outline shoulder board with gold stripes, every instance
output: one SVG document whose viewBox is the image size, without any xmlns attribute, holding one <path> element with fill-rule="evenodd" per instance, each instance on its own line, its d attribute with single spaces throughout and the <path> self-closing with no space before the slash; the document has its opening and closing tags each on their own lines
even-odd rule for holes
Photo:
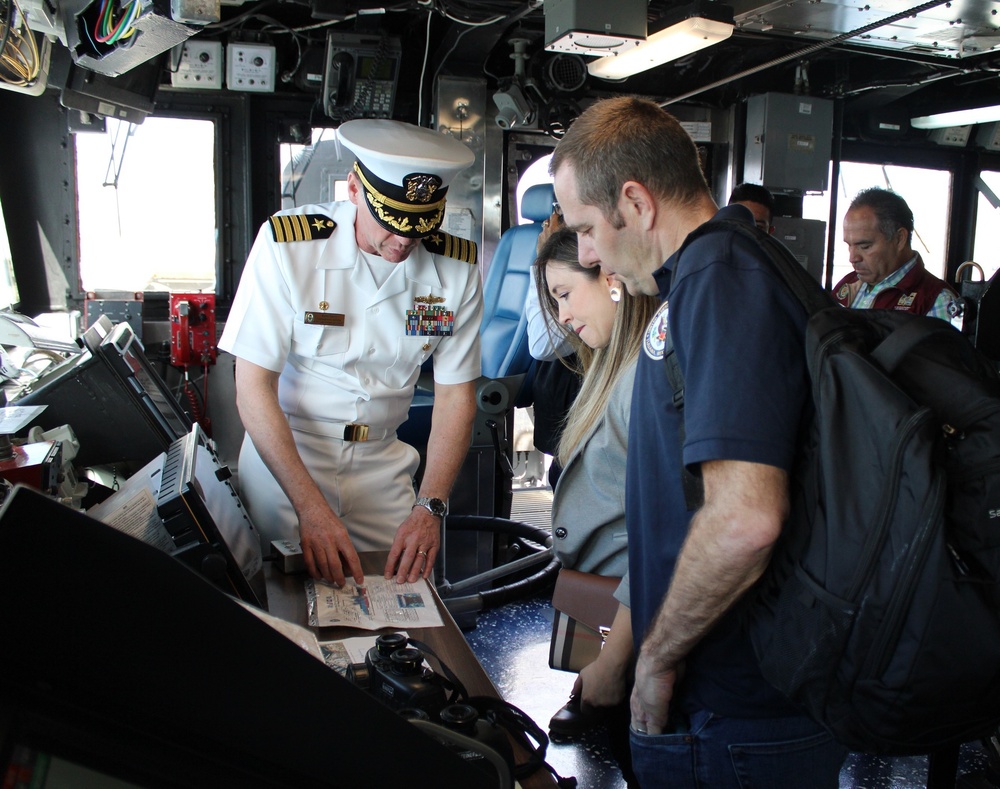
<svg viewBox="0 0 1000 789">
<path fill-rule="evenodd" d="M 430 252 L 453 258 L 474 265 L 478 262 L 478 247 L 476 243 L 441 231 L 436 231 L 421 240 L 424 246 Z"/>
<path fill-rule="evenodd" d="M 270 217 L 269 222 L 274 241 L 280 243 L 285 242 L 319 240 L 328 238 L 336 228 L 336 224 L 330 217 L 320 214 L 278 214 Z"/>
</svg>

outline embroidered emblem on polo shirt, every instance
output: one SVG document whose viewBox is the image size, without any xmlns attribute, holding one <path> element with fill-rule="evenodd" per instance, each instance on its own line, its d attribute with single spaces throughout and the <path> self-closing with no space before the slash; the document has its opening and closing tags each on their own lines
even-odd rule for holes
<svg viewBox="0 0 1000 789">
<path fill-rule="evenodd" d="M 643 344 L 643 350 L 649 358 L 657 362 L 664 358 L 667 332 L 668 302 L 664 302 L 658 309 L 648 325 L 644 335 Z"/>
</svg>

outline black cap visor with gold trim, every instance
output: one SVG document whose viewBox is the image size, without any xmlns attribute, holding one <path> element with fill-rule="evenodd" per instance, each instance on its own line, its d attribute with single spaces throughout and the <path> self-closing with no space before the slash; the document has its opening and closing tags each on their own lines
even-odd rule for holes
<svg viewBox="0 0 1000 789">
<path fill-rule="evenodd" d="M 422 238 L 439 228 L 443 220 L 448 187 L 442 186 L 442 178 L 432 174 L 415 173 L 405 176 L 402 185 L 391 184 L 378 177 L 361 162 L 355 161 L 354 171 L 361 183 L 366 204 L 377 223 L 392 234 L 408 238 Z"/>
</svg>

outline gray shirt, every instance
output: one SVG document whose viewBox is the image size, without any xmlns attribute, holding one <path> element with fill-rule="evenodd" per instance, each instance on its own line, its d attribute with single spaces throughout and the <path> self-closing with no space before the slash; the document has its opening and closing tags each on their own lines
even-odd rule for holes
<svg viewBox="0 0 1000 789">
<path fill-rule="evenodd" d="M 614 596 L 623 604 L 629 606 L 627 539 L 625 520 L 625 477 L 628 431 L 628 418 L 634 380 L 635 366 L 634 362 L 623 373 L 612 391 L 604 414 L 574 450 L 559 477 L 554 495 L 552 517 L 554 551 L 565 567 L 579 571 L 623 578 Z"/>
</svg>

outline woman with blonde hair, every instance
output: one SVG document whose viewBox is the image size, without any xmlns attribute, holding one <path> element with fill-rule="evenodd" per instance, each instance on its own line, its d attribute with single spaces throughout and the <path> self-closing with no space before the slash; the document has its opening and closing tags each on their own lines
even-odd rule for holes
<svg viewBox="0 0 1000 789">
<path fill-rule="evenodd" d="M 553 736 L 571 736 L 580 733 L 603 717 L 614 753 L 630 786 L 636 785 L 630 767 L 628 733 L 628 701 L 633 663 L 629 607 L 624 493 L 629 413 L 634 372 L 643 332 L 659 305 L 658 298 L 629 295 L 619 282 L 596 267 L 584 267 L 579 263 L 576 233 L 563 228 L 552 233 L 540 247 L 534 270 L 540 303 L 550 316 L 550 326 L 571 341 L 583 375 L 582 387 L 566 417 L 556 455 L 563 468 L 554 492 L 552 518 L 554 549 L 565 568 L 623 579 L 614 593 L 620 607 L 599 658 L 583 669 L 577 678 L 570 700 L 549 722 Z"/>
</svg>

